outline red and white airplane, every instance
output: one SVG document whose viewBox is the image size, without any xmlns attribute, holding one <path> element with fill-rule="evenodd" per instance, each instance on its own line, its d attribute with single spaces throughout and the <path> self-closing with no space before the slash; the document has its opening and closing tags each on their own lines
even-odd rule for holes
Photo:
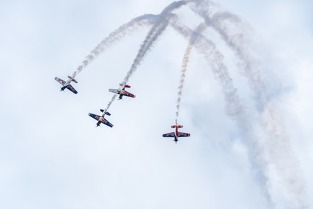
<svg viewBox="0 0 313 209">
<path fill-rule="evenodd" d="M 79 93 L 69 84 L 72 82 L 72 81 L 76 83 L 78 83 L 75 79 L 70 76 L 67 77 L 69 78 L 65 83 L 65 81 L 57 77 L 55 77 L 55 80 L 59 82 L 62 85 L 61 90 L 61 91 L 65 91 L 63 90 L 66 88 L 75 94 Z"/>
<path fill-rule="evenodd" d="M 112 124 L 107 120 L 103 117 L 106 115 L 110 116 L 111 114 L 105 110 L 101 109 L 99 110 L 104 113 L 102 115 L 102 116 L 97 115 L 95 114 L 89 113 L 88 115 L 96 120 L 97 120 L 97 127 L 100 126 L 101 122 L 102 123 L 112 128 L 113 126 L 113 124 Z"/>
<path fill-rule="evenodd" d="M 190 135 L 189 133 L 185 133 L 181 132 L 178 131 L 179 128 L 183 128 L 183 126 L 181 125 L 179 125 L 175 124 L 177 125 L 172 125 L 171 128 L 175 128 L 175 131 L 170 133 L 164 134 L 163 133 L 163 137 L 174 137 L 175 144 L 176 143 L 178 142 L 178 138 L 181 137 L 189 137 Z"/>
<path fill-rule="evenodd" d="M 136 97 L 135 95 L 126 91 L 125 92 L 125 88 L 130 88 L 132 87 L 128 85 L 124 82 L 119 85 L 122 86 L 122 89 L 109 89 L 110 92 L 115 93 L 120 95 L 119 98 L 120 99 L 122 99 L 123 96 L 126 96 L 134 98 Z"/>
</svg>

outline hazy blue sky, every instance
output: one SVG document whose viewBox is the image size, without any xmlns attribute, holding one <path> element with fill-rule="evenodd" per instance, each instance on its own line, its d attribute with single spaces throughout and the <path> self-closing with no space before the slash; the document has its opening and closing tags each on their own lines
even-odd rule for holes
<svg viewBox="0 0 313 209">
<path fill-rule="evenodd" d="M 187 75 L 179 121 L 184 127 L 182 131 L 190 132 L 192 137 L 180 140 L 178 144 L 161 137 L 163 133 L 169 132 L 175 118 L 175 106 L 180 66 L 187 42 L 169 27 L 158 41 L 130 80 L 131 91 L 137 95 L 136 99 L 126 98 L 113 104 L 110 111 L 113 115 L 108 118 L 115 128 L 104 126 L 95 129 L 96 121 L 87 116 L 89 112 L 98 114 L 100 108 L 104 108 L 112 97 L 109 88 L 116 88 L 127 72 L 146 33 L 147 28 L 127 37 L 107 51 L 77 76 L 78 84 L 74 84 L 79 93 L 75 95 L 68 91 L 60 92 L 60 85 L 54 80 L 55 76 L 63 78 L 73 73 L 84 58 L 105 36 L 122 24 L 139 15 L 146 13 L 158 13 L 172 1 L 165 0 L 153 1 L 142 0 L 104 1 L 93 0 L 79 1 L 11 1 L 1 0 L 0 8 L 0 209 L 122 209 L 126 208 L 147 209 L 205 209 L 209 208 L 228 209 L 268 209 L 262 190 L 261 181 L 250 161 L 245 135 L 234 121 L 225 112 L 225 103 L 221 89 L 202 56 L 193 51 Z M 304 182 L 308 207 L 313 208 L 313 151 L 312 132 L 313 104 L 312 96 L 313 38 L 312 1 L 268 0 L 255 2 L 244 0 L 236 1 L 222 0 L 218 2 L 222 8 L 234 12 L 250 26 L 254 52 L 264 73 L 268 87 L 288 134 L 293 153 L 300 168 L 297 172 Z M 233 79 L 245 107 L 249 110 L 253 107 L 253 96 L 237 65 L 238 60 L 211 30 L 205 35 L 215 40 L 223 53 Z M 176 12 L 184 22 L 189 24 L 201 22 L 200 18 L 193 14 L 186 7 Z M 272 194 L 278 209 L 293 208 L 272 188 Z"/>
</svg>

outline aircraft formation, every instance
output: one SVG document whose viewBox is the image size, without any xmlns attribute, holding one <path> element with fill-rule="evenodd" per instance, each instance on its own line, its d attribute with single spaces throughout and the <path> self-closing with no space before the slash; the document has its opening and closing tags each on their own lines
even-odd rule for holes
<svg viewBox="0 0 313 209">
<path fill-rule="evenodd" d="M 107 125 L 107 126 L 112 128 L 113 124 L 108 121 L 105 117 L 107 114 L 107 116 L 111 116 L 111 112 L 110 114 L 107 110 L 100 109 L 101 115 L 99 115 L 91 113 L 88 114 L 89 116 L 97 121 L 96 126 L 97 127 L 98 127 L 102 124 Z M 131 88 L 131 86 L 126 84 L 126 82 L 121 82 L 123 83 L 120 83 L 121 88 L 119 89 L 109 89 L 109 92 L 119 95 L 119 100 L 121 100 L 124 96 L 132 98 L 136 97 L 137 96 L 125 90 L 127 88 Z M 169 137 L 174 138 L 173 142 L 177 143 L 179 141 L 178 138 L 181 137 L 188 137 L 191 135 L 188 133 L 178 132 L 178 129 L 184 127 L 181 125 L 177 125 L 177 122 L 176 125 L 171 126 L 171 128 L 175 128 L 175 131 L 170 133 L 164 134 L 163 133 L 163 137 Z M 63 92 L 66 88 L 67 89 L 73 93 L 76 94 L 78 93 L 76 89 L 71 85 L 71 82 L 79 83 L 73 78 L 74 77 L 68 76 L 68 80 L 66 82 L 63 80 L 57 77 L 54 79 L 62 85 L 61 90 Z"/>
<path fill-rule="evenodd" d="M 86 58 L 73 74 L 72 76 L 68 76 L 68 80 L 66 82 L 58 77 L 54 79 L 62 85 L 61 92 L 67 89 L 76 95 L 78 93 L 76 89 L 71 85 L 71 82 L 77 83 L 77 79 L 76 81 L 75 78 L 86 66 L 106 48 L 126 35 L 132 30 L 138 27 L 139 28 L 145 25 L 150 25 L 154 23 L 154 26 L 151 28 L 144 41 L 141 45 L 137 55 L 130 69 L 121 84 L 119 89 L 109 89 L 109 92 L 114 93 L 114 95 L 106 108 L 99 110 L 103 113 L 100 115 L 89 113 L 88 115 L 97 121 L 97 127 L 104 124 L 112 128 L 113 126 L 105 117 L 106 115 L 110 116 L 111 115 L 108 111 L 110 106 L 117 96 L 121 100 L 124 96 L 128 97 L 133 98 L 137 97 L 124 89 L 132 87 L 126 84 L 139 65 L 141 61 L 145 56 L 152 45 L 157 39 L 164 31 L 170 23 L 172 19 L 176 19 L 173 11 L 191 2 L 187 1 L 175 1 L 169 5 L 158 15 L 151 15 L 153 14 L 138 16 L 140 17 L 135 18 L 128 23 L 123 25 L 115 31 L 114 31 L 97 46 Z M 178 128 L 182 128 L 182 125 L 178 125 L 177 120 L 179 112 L 183 82 L 184 81 L 180 80 L 180 90 L 179 97 L 177 100 L 177 106 L 175 124 L 171 127 L 176 129 L 176 131 L 167 134 L 163 134 L 163 137 L 172 137 L 177 144 L 177 142 L 179 137 L 188 137 L 191 135 L 187 133 L 178 132 Z"/>
<path fill-rule="evenodd" d="M 88 114 L 97 121 L 97 126 L 104 124 L 112 128 L 114 126 L 104 117 L 110 115 L 108 111 L 112 103 L 117 97 L 121 99 L 125 96 L 136 98 L 133 94 L 126 91 L 128 81 L 158 39 L 169 27 L 186 40 L 187 44 L 181 67 L 181 73 L 177 96 L 175 125 L 170 126 L 176 130 L 170 133 L 163 134 L 163 137 L 173 138 L 176 143 L 180 137 L 189 137 L 190 133 L 182 133 L 177 130 L 183 127 L 177 123 L 179 114 L 183 88 L 191 53 L 195 51 L 203 56 L 207 64 L 206 69 L 211 71 L 219 87 L 219 91 L 223 95 L 225 103 L 225 112 L 237 125 L 249 154 L 249 159 L 259 178 L 263 181 L 261 185 L 262 191 L 265 195 L 271 208 L 276 208 L 276 199 L 285 199 L 286 203 L 292 202 L 300 208 L 305 209 L 304 195 L 297 188 L 305 188 L 301 180 L 297 175 L 298 163 L 292 159 L 294 155 L 290 146 L 287 130 L 282 122 L 280 114 L 273 103 L 273 95 L 260 66 L 258 60 L 255 59 L 251 42 L 251 28 L 237 15 L 220 7 L 221 6 L 212 0 L 177 0 L 165 7 L 160 14 L 145 14 L 137 17 L 120 26 L 101 41 L 83 60 L 66 82 L 58 78 L 54 78 L 62 85 L 61 90 L 67 89 L 77 94 L 70 82 L 78 83 L 74 78 L 94 61 L 102 53 L 128 35 L 141 29 L 150 28 L 139 49 L 136 56 L 119 89 L 111 89 L 110 92 L 115 93 L 106 108 L 101 109 L 102 115 Z M 228 68 L 229 63 L 224 59 L 226 55 L 211 36 L 212 33 L 232 51 L 234 58 L 228 62 L 237 62 L 237 74 L 244 78 L 252 95 L 252 102 L 248 103 L 241 99 L 240 94 L 246 92 L 240 91 L 233 77 Z M 174 12 L 184 6 L 188 6 L 190 13 L 198 17 L 199 22 L 194 29 L 185 24 L 185 19 L 180 17 L 180 14 Z M 280 196 L 273 195 L 271 188 L 277 189 Z M 291 200 L 285 197 L 296 197 Z M 275 156 L 271 151 L 275 149 Z M 283 187 L 276 188 L 277 184 Z M 263 137 L 261 141 L 259 135 Z M 290 169 L 295 169 L 291 173 Z"/>
</svg>

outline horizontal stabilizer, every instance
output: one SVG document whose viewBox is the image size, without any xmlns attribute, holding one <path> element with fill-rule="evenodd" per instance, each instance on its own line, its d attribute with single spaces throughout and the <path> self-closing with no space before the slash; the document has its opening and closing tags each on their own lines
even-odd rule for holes
<svg viewBox="0 0 313 209">
<path fill-rule="evenodd" d="M 70 78 L 72 82 L 73 80 L 73 82 L 78 83 L 75 79 L 70 76 L 68 76 L 69 80 Z"/>
<path fill-rule="evenodd" d="M 106 115 L 111 116 L 111 114 L 105 110 L 101 109 L 99 110 Z"/>
<path fill-rule="evenodd" d="M 171 128 L 183 128 L 183 125 L 172 125 Z"/>
</svg>

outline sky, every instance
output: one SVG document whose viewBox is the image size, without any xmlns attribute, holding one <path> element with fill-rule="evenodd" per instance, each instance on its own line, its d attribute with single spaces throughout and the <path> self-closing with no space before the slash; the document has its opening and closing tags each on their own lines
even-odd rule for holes
<svg viewBox="0 0 313 209">
<path fill-rule="evenodd" d="M 85 57 L 101 40 L 118 27 L 136 16 L 148 13 L 158 14 L 173 1 L 163 0 L 155 1 L 133 0 L 111 1 L 35 1 L 2 0 L 0 10 L 0 124 L 0 208 L 13 209 L 86 209 L 117 209 L 128 208 L 145 209 L 174 208 L 265 209 L 270 207 L 264 194 L 264 185 L 251 158 L 255 151 L 249 147 L 248 138 L 236 121 L 226 113 L 225 102 L 221 88 L 202 55 L 195 50 L 192 52 L 183 93 L 179 121 L 184 127 L 182 131 L 191 133 L 191 137 L 182 139 L 176 144 L 170 139 L 163 138 L 161 134 L 170 132 L 175 119 L 177 89 L 180 75 L 180 68 L 187 42 L 169 27 L 155 44 L 129 81 L 130 91 L 136 95 L 135 99 L 127 98 L 114 102 L 110 110 L 112 115 L 107 118 L 115 127 L 102 126 L 96 129 L 96 121 L 88 116 L 88 112 L 100 114 L 99 108 L 105 108 L 112 96 L 108 89 L 118 87 L 132 63 L 149 28 L 144 28 L 126 37 L 101 55 L 77 76 L 78 84 L 73 84 L 79 93 L 75 95 L 68 91 L 60 92 L 60 86 L 54 79 L 55 75 L 64 79 L 75 71 Z M 313 208 L 312 127 L 311 119 L 313 115 L 312 84 L 313 26 L 312 1 L 306 0 L 298 1 L 284 0 L 255 2 L 244 0 L 236 1 L 222 0 L 217 2 L 222 10 L 230 11 L 238 15 L 249 27 L 252 51 L 258 61 L 277 112 L 289 138 L 292 155 L 285 156 L 295 164 L 284 161 L 283 169 L 290 165 L 290 173 L 296 172 L 304 186 L 302 198 L 308 209 Z M 255 100 L 234 53 L 213 31 L 209 30 L 204 34 L 215 42 L 223 55 L 244 107 L 250 113 L 249 118 L 257 118 L 252 111 Z M 294 198 L 286 186 L 278 180 L 283 176 L 272 175 L 270 190 L 276 209 L 295 208 L 292 204 Z M 181 20 L 192 27 L 201 22 L 200 18 L 185 7 L 176 12 Z M 287 176 L 289 170 L 283 170 Z"/>
</svg>

